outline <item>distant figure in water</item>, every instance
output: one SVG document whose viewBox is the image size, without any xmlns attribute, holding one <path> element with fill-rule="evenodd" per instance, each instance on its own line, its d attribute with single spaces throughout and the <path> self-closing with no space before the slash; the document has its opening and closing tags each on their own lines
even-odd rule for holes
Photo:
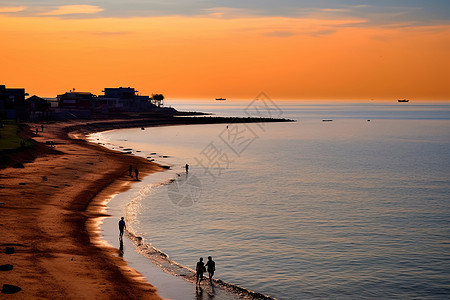
<svg viewBox="0 0 450 300">
<path fill-rule="evenodd" d="M 205 266 L 203 262 L 203 258 L 201 257 L 200 256 L 198 263 L 197 261 L 196 270 L 196 284 L 200 284 L 203 278 L 203 274 L 206 270 Z"/>
<path fill-rule="evenodd" d="M 37 136 L 38 134 L 39 129 L 37 127 L 35 131 L 36 133 Z"/>
<path fill-rule="evenodd" d="M 42 123 L 41 128 L 42 133 L 44 129 L 44 125 Z"/>
<path fill-rule="evenodd" d="M 187 163 L 185 166 L 186 173 L 188 173 L 189 169 L 189 165 Z"/>
<path fill-rule="evenodd" d="M 137 168 L 135 168 L 134 173 L 135 171 L 135 176 L 136 180 L 140 180 L 138 178 L 139 172 Z"/>
<path fill-rule="evenodd" d="M 208 256 L 208 262 L 206 264 L 207 270 L 209 274 L 209 280 L 211 284 L 212 282 L 212 277 L 214 276 L 215 266 L 215 262 L 213 261 L 211 256 Z"/>
<path fill-rule="evenodd" d="M 118 224 L 119 226 L 119 235 L 120 239 L 122 239 L 124 232 L 125 227 L 126 229 L 126 223 L 125 225 L 124 217 L 121 217 L 121 219 Z"/>
<path fill-rule="evenodd" d="M 132 165 L 129 165 L 129 173 L 130 177 L 133 177 L 132 172 L 133 174 L 133 170 Z"/>
</svg>

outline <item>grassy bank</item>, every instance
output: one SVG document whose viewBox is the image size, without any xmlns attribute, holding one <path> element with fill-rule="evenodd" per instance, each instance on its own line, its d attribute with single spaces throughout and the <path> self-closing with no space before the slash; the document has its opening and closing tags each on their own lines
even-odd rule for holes
<svg viewBox="0 0 450 300">
<path fill-rule="evenodd" d="M 11 166 L 20 167 L 22 161 L 27 161 L 27 159 L 22 159 L 22 157 L 30 155 L 24 155 L 24 152 L 30 152 L 35 146 L 34 141 L 30 138 L 31 134 L 27 126 L 27 125 L 18 124 L 14 121 L 8 121 L 2 121 L 0 128 L 0 169 L 9 165 Z M 20 159 L 16 159 L 20 157 Z"/>
<path fill-rule="evenodd" d="M 21 137 L 22 126 L 13 121 L 2 121 L 2 127 L 0 124 L 0 152 L 7 151 L 20 150 L 20 148 L 29 147 L 34 145 L 31 141 L 25 140 Z"/>
</svg>

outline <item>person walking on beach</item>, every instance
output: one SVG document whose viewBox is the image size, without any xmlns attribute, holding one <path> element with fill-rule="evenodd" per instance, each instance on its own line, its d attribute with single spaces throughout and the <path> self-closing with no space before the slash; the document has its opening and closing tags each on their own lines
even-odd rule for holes
<svg viewBox="0 0 450 300">
<path fill-rule="evenodd" d="M 212 277 L 214 276 L 215 266 L 215 262 L 213 261 L 211 256 L 208 256 L 208 262 L 206 264 L 207 270 L 209 274 L 209 280 L 212 285 Z"/>
<path fill-rule="evenodd" d="M 189 166 L 187 163 L 185 166 L 186 174 L 189 172 Z"/>
<path fill-rule="evenodd" d="M 200 256 L 198 263 L 197 261 L 196 270 L 196 284 L 200 284 L 203 278 L 203 274 L 206 270 L 205 266 L 203 262 L 203 258 L 201 257 Z"/>
<path fill-rule="evenodd" d="M 138 175 L 139 173 L 138 168 L 135 168 L 134 173 L 135 171 L 135 176 L 136 180 L 140 180 L 138 179 Z"/>
<path fill-rule="evenodd" d="M 132 165 L 129 165 L 129 173 L 130 177 L 133 177 L 132 172 L 133 174 L 133 169 Z"/>
<path fill-rule="evenodd" d="M 118 224 L 119 226 L 119 238 L 121 239 L 123 238 L 124 230 L 125 228 L 126 230 L 126 225 L 124 219 L 124 217 L 121 217 L 121 219 Z"/>
</svg>

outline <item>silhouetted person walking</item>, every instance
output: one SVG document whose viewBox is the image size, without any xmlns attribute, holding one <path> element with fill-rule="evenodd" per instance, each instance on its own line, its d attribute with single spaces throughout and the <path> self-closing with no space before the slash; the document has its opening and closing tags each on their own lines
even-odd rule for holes
<svg viewBox="0 0 450 300">
<path fill-rule="evenodd" d="M 198 263 L 197 261 L 196 270 L 196 284 L 200 284 L 203 278 L 203 274 L 206 270 L 205 266 L 203 262 L 203 258 L 201 257 L 200 256 Z"/>
<path fill-rule="evenodd" d="M 135 176 L 136 180 L 140 180 L 138 178 L 139 172 L 137 168 L 135 168 L 134 173 L 135 171 Z"/>
<path fill-rule="evenodd" d="M 209 274 L 209 279 L 211 284 L 212 282 L 212 277 L 214 276 L 215 268 L 215 262 L 213 261 L 211 256 L 208 256 L 208 262 L 206 264 L 207 270 Z"/>
<path fill-rule="evenodd" d="M 186 173 L 190 172 L 189 171 L 189 166 L 187 163 L 185 166 Z"/>
<path fill-rule="evenodd" d="M 126 229 L 126 225 L 124 219 L 124 217 L 121 217 L 121 219 L 118 224 L 119 226 L 119 236 L 121 240 L 122 238 L 124 233 L 124 229 Z"/>
<path fill-rule="evenodd" d="M 42 133 L 44 129 L 44 125 L 42 123 L 41 128 Z"/>
<path fill-rule="evenodd" d="M 133 177 L 132 172 L 133 174 L 133 170 L 132 165 L 129 165 L 129 173 L 130 177 Z"/>
</svg>

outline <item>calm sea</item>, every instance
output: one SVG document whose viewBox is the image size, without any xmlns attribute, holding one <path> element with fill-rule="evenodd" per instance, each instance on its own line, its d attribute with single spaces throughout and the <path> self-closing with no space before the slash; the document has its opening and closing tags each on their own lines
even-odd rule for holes
<svg viewBox="0 0 450 300">
<path fill-rule="evenodd" d="M 127 217 L 130 229 L 180 264 L 193 268 L 199 257 L 213 256 L 217 267 L 216 278 L 281 299 L 308 299 L 319 298 L 352 299 L 376 298 L 437 299 L 450 298 L 450 103 L 341 103 L 269 102 L 179 102 L 168 103 L 181 110 L 210 112 L 227 116 L 265 115 L 296 119 L 295 123 L 237 124 L 175 126 L 108 131 L 94 136 L 112 148 L 124 149 L 172 167 L 155 181 L 151 174 L 146 180 L 146 188 L 141 189 L 128 208 Z M 189 175 L 185 174 L 185 163 L 189 164 Z"/>
</svg>

